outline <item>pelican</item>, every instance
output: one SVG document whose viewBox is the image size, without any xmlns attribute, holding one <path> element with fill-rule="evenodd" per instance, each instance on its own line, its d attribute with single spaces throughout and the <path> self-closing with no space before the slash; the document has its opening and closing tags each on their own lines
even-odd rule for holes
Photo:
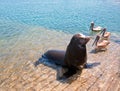
<svg viewBox="0 0 120 91">
<path fill-rule="evenodd" d="M 101 36 L 97 35 L 95 41 L 94 40 L 92 47 L 95 43 L 96 47 L 95 48 L 96 51 L 103 50 L 107 50 L 107 48 L 106 48 L 110 42 L 106 40 L 101 40 L 100 42 L 100 37 Z"/>
<path fill-rule="evenodd" d="M 97 32 L 98 32 L 102 30 L 102 27 L 98 26 L 94 27 L 94 22 L 91 22 L 90 30 Z"/>
<path fill-rule="evenodd" d="M 100 34 L 102 34 L 103 39 L 109 40 L 107 39 L 110 37 L 111 33 L 110 32 L 106 32 L 106 28 L 103 28 L 103 29 Z"/>
</svg>

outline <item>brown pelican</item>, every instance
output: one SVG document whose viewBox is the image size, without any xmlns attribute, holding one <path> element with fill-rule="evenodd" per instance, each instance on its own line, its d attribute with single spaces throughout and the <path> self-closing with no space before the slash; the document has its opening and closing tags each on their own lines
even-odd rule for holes
<svg viewBox="0 0 120 91">
<path fill-rule="evenodd" d="M 100 34 L 102 34 L 103 39 L 108 39 L 110 37 L 111 33 L 110 32 L 106 32 L 106 28 L 103 28 L 103 29 Z"/>
<path fill-rule="evenodd" d="M 91 30 L 97 32 L 101 31 L 102 29 L 102 27 L 98 26 L 94 27 L 94 22 L 91 22 L 90 29 Z"/>
<path fill-rule="evenodd" d="M 97 35 L 95 40 L 93 44 L 94 45 L 95 44 L 96 45 L 95 49 L 96 51 L 103 50 L 107 50 L 107 48 L 106 48 L 110 42 L 107 40 L 100 40 L 100 36 L 98 35 Z"/>
</svg>

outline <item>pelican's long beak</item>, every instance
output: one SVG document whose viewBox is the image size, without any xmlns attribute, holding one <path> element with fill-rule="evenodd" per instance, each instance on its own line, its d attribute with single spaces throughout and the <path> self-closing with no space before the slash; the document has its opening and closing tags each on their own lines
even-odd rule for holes
<svg viewBox="0 0 120 91">
<path fill-rule="evenodd" d="M 103 30 L 103 32 L 102 36 L 104 36 L 104 35 L 106 31 L 107 30 Z"/>
<path fill-rule="evenodd" d="M 103 28 L 100 34 L 102 34 L 103 37 L 106 31 L 106 28 Z"/>
<path fill-rule="evenodd" d="M 99 39 L 99 36 L 97 36 L 95 40 L 92 45 L 93 46 L 96 42 L 96 46 Z"/>
<path fill-rule="evenodd" d="M 102 31 L 98 34 L 102 34 L 104 31 L 104 29 L 102 29 Z"/>
</svg>

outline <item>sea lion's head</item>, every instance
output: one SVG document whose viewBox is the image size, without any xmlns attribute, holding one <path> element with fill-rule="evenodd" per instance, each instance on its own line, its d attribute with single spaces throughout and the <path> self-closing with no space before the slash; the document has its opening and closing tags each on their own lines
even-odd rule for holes
<svg viewBox="0 0 120 91">
<path fill-rule="evenodd" d="M 71 40 L 71 44 L 75 45 L 79 44 L 82 45 L 86 45 L 90 39 L 90 37 L 88 36 L 86 36 L 82 34 L 78 33 L 79 34 L 76 34 L 73 36 Z"/>
</svg>

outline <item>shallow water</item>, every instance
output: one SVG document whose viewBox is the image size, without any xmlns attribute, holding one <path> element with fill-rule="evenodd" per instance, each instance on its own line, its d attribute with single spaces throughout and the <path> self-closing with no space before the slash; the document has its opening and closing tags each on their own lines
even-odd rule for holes
<svg viewBox="0 0 120 91">
<path fill-rule="evenodd" d="M 110 31 L 119 33 L 120 31 L 120 11 L 119 13 L 120 8 L 120 4 L 118 0 L 85 0 L 87 1 L 81 0 L 66 0 L 68 1 L 60 0 L 55 0 L 53 1 L 49 0 L 45 1 L 39 0 L 28 0 L 30 1 L 24 0 L 19 1 L 13 0 L 2 0 L 0 3 L 0 20 L 5 21 L 10 20 L 14 22 L 18 22 L 27 24 L 32 25 L 36 25 L 51 29 L 54 29 L 58 31 L 63 31 L 69 33 L 74 33 L 81 32 L 87 34 L 88 34 L 89 30 L 89 26 L 91 21 L 94 21 L 96 25 L 100 25 L 103 27 L 107 27 L 109 32 Z"/>
</svg>

